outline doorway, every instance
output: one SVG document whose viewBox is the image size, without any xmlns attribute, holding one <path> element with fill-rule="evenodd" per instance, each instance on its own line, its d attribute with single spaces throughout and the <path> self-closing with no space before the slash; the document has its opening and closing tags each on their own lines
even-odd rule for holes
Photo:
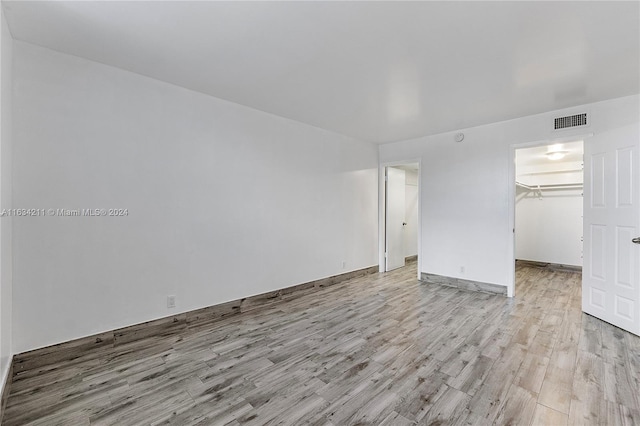
<svg viewBox="0 0 640 426">
<path fill-rule="evenodd" d="M 582 139 L 568 142 L 546 144 L 537 146 L 515 149 L 515 174 L 514 237 L 515 241 L 514 256 L 514 267 L 518 262 L 557 266 L 581 270 L 583 262 L 583 199 L 584 167 L 583 163 L 584 145 Z"/>
<path fill-rule="evenodd" d="M 419 262 L 419 181 L 420 171 L 419 162 L 409 162 L 381 166 L 382 177 L 381 182 L 381 229 L 380 248 L 381 252 L 380 271 L 388 271 L 402 267 L 411 262 Z"/>
</svg>

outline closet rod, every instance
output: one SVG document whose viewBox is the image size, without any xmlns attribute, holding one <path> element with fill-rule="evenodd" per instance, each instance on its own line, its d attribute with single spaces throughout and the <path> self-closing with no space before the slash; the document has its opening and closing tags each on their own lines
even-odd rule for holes
<svg viewBox="0 0 640 426">
<path fill-rule="evenodd" d="M 583 183 L 563 184 L 551 184 L 531 186 L 516 181 L 516 185 L 532 191 L 536 190 L 551 189 L 571 189 L 569 188 L 579 189 L 583 188 Z"/>
</svg>

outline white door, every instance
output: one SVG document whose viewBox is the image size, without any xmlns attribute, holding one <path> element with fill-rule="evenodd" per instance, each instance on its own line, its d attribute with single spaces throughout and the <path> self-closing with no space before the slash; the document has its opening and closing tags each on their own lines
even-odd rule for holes
<svg viewBox="0 0 640 426">
<path fill-rule="evenodd" d="M 638 125 L 631 125 L 585 139 L 584 174 L 584 233 L 585 239 L 582 290 L 582 311 L 640 336 L 640 244 L 633 242 L 640 235 L 640 133 Z"/>
<path fill-rule="evenodd" d="M 397 168 L 386 167 L 386 222 L 385 226 L 386 232 L 385 248 L 386 254 L 386 270 L 389 271 L 401 267 L 405 265 L 404 246 L 404 238 L 403 234 L 404 230 L 405 214 L 405 171 Z"/>
</svg>

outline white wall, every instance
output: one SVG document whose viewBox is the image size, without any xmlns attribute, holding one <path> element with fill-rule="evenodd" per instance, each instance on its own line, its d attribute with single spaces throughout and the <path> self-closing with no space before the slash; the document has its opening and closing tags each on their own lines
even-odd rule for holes
<svg viewBox="0 0 640 426">
<path fill-rule="evenodd" d="M 24 208 L 128 208 L 128 217 L 39 217 L 14 219 L 14 349 L 16 353 L 55 343 L 377 264 L 377 147 L 369 144 L 97 63 L 16 41 L 14 45 L 14 206 Z M 177 309 L 166 309 L 166 295 L 177 295 Z"/>
<path fill-rule="evenodd" d="M 639 107 L 640 97 L 636 95 L 592 104 L 463 130 L 466 139 L 461 143 L 454 142 L 454 136 L 458 131 L 423 137 L 380 146 L 380 162 L 393 162 L 421 157 L 421 195 L 422 199 L 421 226 L 421 268 L 424 272 L 508 286 L 513 278 L 513 252 L 512 213 L 510 209 L 514 178 L 509 171 L 513 162 L 511 145 L 542 141 L 590 132 L 597 133 L 638 122 L 640 115 Z M 551 132 L 553 116 L 582 112 L 586 109 L 591 113 L 591 126 L 587 129 Z"/>
<path fill-rule="evenodd" d="M 405 170 L 405 200 L 406 208 L 405 221 L 407 224 L 404 228 L 404 237 L 405 257 L 417 255 L 418 249 L 418 230 L 417 226 L 418 194 L 418 175 L 416 171 L 412 170 Z"/>
<path fill-rule="evenodd" d="M 0 209 L 11 209 L 12 190 L 11 173 L 12 156 L 11 152 L 12 128 L 12 47 L 13 41 L 1 8 L 0 9 L 1 30 L 0 35 L 0 169 Z M 3 383 L 8 371 L 12 353 L 11 341 L 12 337 L 12 253 L 11 249 L 12 221 L 11 217 L 0 217 L 0 387 Z"/>
<path fill-rule="evenodd" d="M 544 191 L 541 198 L 531 192 L 518 188 L 516 202 L 515 239 L 516 243 L 515 250 L 517 259 L 576 266 L 582 266 L 583 200 L 581 189 L 568 189 L 548 191 Z"/>
</svg>

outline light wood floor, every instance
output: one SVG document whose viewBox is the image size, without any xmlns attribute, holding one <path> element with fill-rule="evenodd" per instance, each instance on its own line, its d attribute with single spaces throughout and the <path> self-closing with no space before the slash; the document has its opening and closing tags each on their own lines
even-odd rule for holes
<svg viewBox="0 0 640 426">
<path fill-rule="evenodd" d="M 522 265 L 518 267 L 516 299 L 418 283 L 414 265 L 390 273 L 370 275 L 258 312 L 234 317 L 174 336 L 157 338 L 107 350 L 101 358 L 83 359 L 55 367 L 39 375 L 14 382 L 3 424 L 72 425 L 98 424 L 103 425 L 173 424 L 177 425 L 352 424 L 513 424 L 532 425 L 593 424 L 640 424 L 640 339 L 580 312 L 580 273 Z"/>
</svg>

